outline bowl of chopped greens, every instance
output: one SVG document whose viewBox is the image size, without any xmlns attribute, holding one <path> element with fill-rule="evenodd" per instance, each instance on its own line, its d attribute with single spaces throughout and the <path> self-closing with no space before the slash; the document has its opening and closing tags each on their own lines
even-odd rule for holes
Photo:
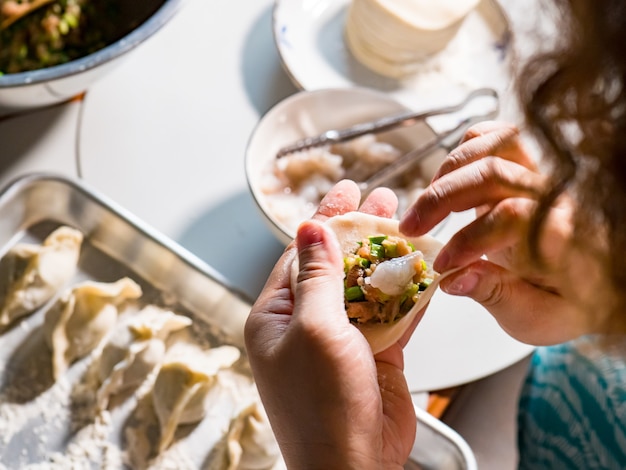
<svg viewBox="0 0 626 470">
<path fill-rule="evenodd" d="M 58 103 L 79 95 L 130 51 L 134 49 L 155 33 L 172 18 L 184 0 L 0 0 L 0 111 L 26 109 Z"/>
</svg>

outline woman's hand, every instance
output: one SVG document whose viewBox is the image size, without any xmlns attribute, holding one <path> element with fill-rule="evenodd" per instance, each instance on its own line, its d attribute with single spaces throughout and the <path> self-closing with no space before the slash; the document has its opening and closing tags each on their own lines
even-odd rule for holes
<svg viewBox="0 0 626 470">
<path fill-rule="evenodd" d="M 356 185 L 349 181 L 341 181 L 327 194 L 313 220 L 303 223 L 299 228 L 295 243 L 289 246 L 275 267 L 251 312 L 245 328 L 246 346 L 258 388 L 286 462 L 290 468 L 401 469 L 408 458 L 415 436 L 416 419 L 411 398 L 403 373 L 403 358 L 401 345 L 397 344 L 375 357 L 363 335 L 349 321 L 345 313 L 343 287 L 343 259 L 335 235 L 319 223 L 328 217 L 357 210 L 361 194 Z M 361 207 L 361 211 L 389 217 L 396 211 L 397 201 L 391 190 L 380 189 L 371 193 Z M 290 273 L 297 249 L 300 270 L 295 293 L 290 290 Z"/>
<path fill-rule="evenodd" d="M 602 301 L 611 297 L 603 283 L 596 240 L 591 240 L 584 246 L 574 242 L 572 216 L 575 206 L 564 194 L 550 210 L 540 235 L 538 248 L 545 264 L 540 263 L 530 255 L 527 242 L 530 223 L 538 198 L 547 184 L 547 178 L 539 172 L 520 140 L 516 127 L 492 122 L 485 122 L 470 128 L 462 144 L 450 154 L 429 186 L 401 219 L 400 230 L 407 235 L 419 235 L 427 232 L 450 213 L 475 208 L 477 219 L 456 233 L 440 253 L 433 266 L 439 273 L 456 268 L 463 268 L 442 281 L 441 288 L 451 294 L 469 296 L 487 308 L 507 332 L 519 340 L 533 344 L 552 344 L 562 342 L 589 332 L 601 331 L 606 323 L 608 308 L 603 308 Z"/>
</svg>

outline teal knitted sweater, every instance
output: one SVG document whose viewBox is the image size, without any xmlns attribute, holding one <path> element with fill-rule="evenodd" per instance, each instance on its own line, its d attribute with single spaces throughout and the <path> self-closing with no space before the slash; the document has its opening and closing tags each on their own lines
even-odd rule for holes
<svg viewBox="0 0 626 470">
<path fill-rule="evenodd" d="M 519 470 L 557 469 L 562 470 L 597 470 L 626 469 L 626 337 L 594 336 L 583 337 L 571 342 L 555 346 L 539 348 L 534 352 L 519 403 L 518 426 Z"/>
</svg>

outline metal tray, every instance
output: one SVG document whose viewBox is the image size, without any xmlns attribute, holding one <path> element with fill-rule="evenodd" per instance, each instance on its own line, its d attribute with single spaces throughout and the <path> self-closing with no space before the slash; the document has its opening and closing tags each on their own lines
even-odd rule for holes
<svg viewBox="0 0 626 470">
<path fill-rule="evenodd" d="M 108 422 L 96 421 L 93 406 L 89 407 L 81 390 L 90 358 L 79 361 L 57 382 L 51 379 L 49 352 L 40 329 L 46 310 L 54 300 L 0 334 L 0 462 L 12 468 L 123 468 L 125 462 L 133 462 L 135 468 L 211 468 L 211 450 L 222 438 L 237 405 L 236 400 L 220 401 L 220 412 L 196 426 L 187 426 L 177 434 L 182 445 L 173 446 L 162 456 L 153 460 L 158 431 L 150 403 L 131 397 L 109 413 Z M 78 182 L 52 175 L 34 174 L 16 180 L 0 194 L 0 257 L 18 242 L 40 243 L 58 225 L 68 225 L 80 230 L 84 236 L 77 272 L 69 284 L 88 279 L 109 282 L 128 276 L 140 284 L 144 292 L 138 304 L 156 304 L 193 318 L 191 337 L 203 346 L 229 344 L 239 347 L 243 351 L 243 326 L 251 304 L 236 288 L 227 284 L 217 272 L 107 199 Z M 237 386 L 249 391 L 253 383 L 244 353 L 235 378 Z"/>
<path fill-rule="evenodd" d="M 421 408 L 415 407 L 418 422 L 415 443 L 411 455 L 411 461 L 404 466 L 405 470 L 477 470 L 477 464 L 474 454 L 465 440 L 454 430 Z"/>
<path fill-rule="evenodd" d="M 40 241 L 58 225 L 68 225 L 79 229 L 85 237 L 75 281 L 83 280 L 113 281 L 124 275 L 131 277 L 143 287 L 142 302 L 164 305 L 193 318 L 198 340 L 207 339 L 211 345 L 230 344 L 241 348 L 244 359 L 236 372 L 243 388 L 253 383 L 245 359 L 243 329 L 252 301 L 211 267 L 116 204 L 79 181 L 51 174 L 30 174 L 17 179 L 0 192 L 0 258 L 16 243 L 23 241 Z M 79 383 L 87 365 L 74 364 L 61 384 L 41 383 L 49 364 L 49 354 L 38 331 L 43 321 L 45 306 L 0 335 L 0 468 L 46 469 L 69 468 L 125 468 L 123 453 L 134 452 L 145 443 L 138 439 L 155 431 L 148 425 L 138 426 L 135 440 L 129 441 L 121 430 L 138 420 L 137 410 L 142 405 L 132 398 L 112 411 L 109 422 L 89 423 L 76 428 L 74 420 L 80 413 L 80 404 L 67 399 Z M 475 469 L 474 457 L 461 437 L 445 425 L 422 410 L 418 410 L 418 438 L 407 469 Z M 210 457 L 213 448 L 221 439 L 232 411 L 226 403 L 220 413 L 207 416 L 198 426 L 188 426 L 176 435 L 182 445 L 176 445 L 167 457 L 155 463 L 136 465 L 141 468 L 215 468 Z"/>
</svg>

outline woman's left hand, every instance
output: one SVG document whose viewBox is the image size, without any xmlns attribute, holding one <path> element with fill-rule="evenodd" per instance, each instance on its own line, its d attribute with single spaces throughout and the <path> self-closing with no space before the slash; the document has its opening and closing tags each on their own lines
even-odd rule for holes
<svg viewBox="0 0 626 470">
<path fill-rule="evenodd" d="M 415 435 L 416 419 L 410 394 L 403 373 L 402 347 L 399 343 L 374 357 L 365 338 L 349 321 L 345 313 L 343 287 L 343 259 L 335 235 L 319 222 L 331 216 L 357 210 L 361 193 L 352 181 L 341 181 L 323 199 L 315 218 L 300 225 L 295 243 L 289 246 L 276 265 L 252 310 L 245 327 L 246 346 L 258 388 L 286 462 L 290 468 L 402 469 L 412 448 Z M 391 191 L 380 189 L 373 192 L 360 207 L 361 211 L 389 217 L 396 211 L 397 200 Z M 297 250 L 299 261 L 299 274 L 295 293 L 291 290 L 290 275 Z"/>
<path fill-rule="evenodd" d="M 496 319 L 505 331 L 518 340 L 535 345 L 558 344 L 585 334 L 603 332 L 614 329 L 616 324 L 612 317 L 613 294 L 603 275 L 603 243 L 601 230 L 583 240 L 575 237 L 574 220 L 576 205 L 573 198 L 563 193 L 548 210 L 536 241 L 539 258 L 530 250 L 528 241 L 533 218 L 539 199 L 546 189 L 548 178 L 539 172 L 524 145 L 516 127 L 497 122 L 483 122 L 469 129 L 461 145 L 448 155 L 435 178 L 401 219 L 400 228 L 406 235 L 417 236 L 427 232 L 451 212 L 475 209 L 478 218 L 455 233 L 442 249 L 434 263 L 434 269 L 440 272 L 459 269 L 441 281 L 440 287 L 450 294 L 467 296 L 482 304 Z"/>
</svg>

